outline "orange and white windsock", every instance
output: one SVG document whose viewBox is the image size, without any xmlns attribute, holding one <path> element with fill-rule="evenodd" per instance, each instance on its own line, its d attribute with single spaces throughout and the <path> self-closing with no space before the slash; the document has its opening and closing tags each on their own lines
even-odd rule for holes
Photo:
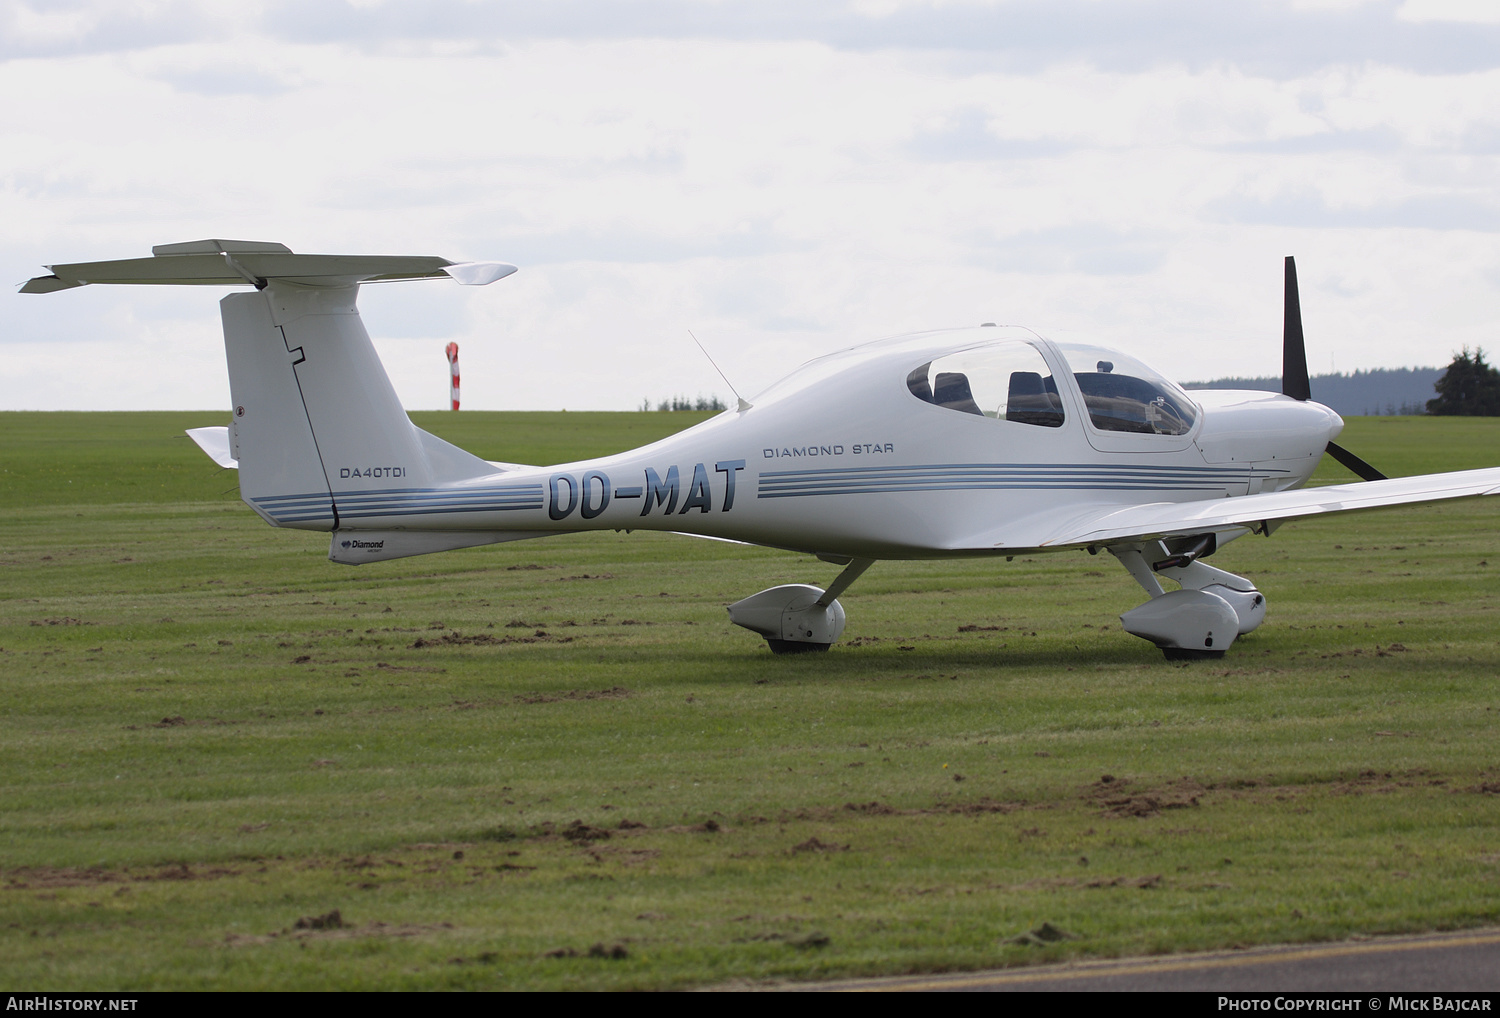
<svg viewBox="0 0 1500 1018">
<path fill-rule="evenodd" d="M 449 342 L 446 346 L 445 351 L 450 367 L 451 380 L 450 385 L 451 409 L 457 411 L 460 407 L 460 372 L 458 358 L 458 346 L 456 342 Z"/>
</svg>

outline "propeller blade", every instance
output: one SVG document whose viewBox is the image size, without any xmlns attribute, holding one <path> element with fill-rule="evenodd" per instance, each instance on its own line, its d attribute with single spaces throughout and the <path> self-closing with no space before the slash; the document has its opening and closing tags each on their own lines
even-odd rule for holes
<svg viewBox="0 0 1500 1018">
<path fill-rule="evenodd" d="M 1333 442 L 1329 442 L 1325 450 L 1345 467 L 1366 481 L 1372 481 L 1389 479 L 1384 474 L 1353 453 Z"/>
<path fill-rule="evenodd" d="M 1287 255 L 1285 262 L 1284 329 L 1283 346 L 1283 394 L 1301 401 L 1308 401 L 1311 397 L 1295 264 L 1293 257 Z"/>
</svg>

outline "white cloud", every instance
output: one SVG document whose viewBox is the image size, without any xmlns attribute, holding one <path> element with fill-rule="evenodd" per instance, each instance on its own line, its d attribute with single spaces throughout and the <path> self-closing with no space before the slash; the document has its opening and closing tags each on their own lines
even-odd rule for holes
<svg viewBox="0 0 1500 1018">
<path fill-rule="evenodd" d="M 1410 22 L 1462 22 L 1484 24 L 1500 24 L 1500 7 L 1491 0 L 1405 0 L 1397 12 L 1398 19 Z"/>
<path fill-rule="evenodd" d="M 202 14 L 195 40 L 176 40 L 160 18 L 113 51 L 82 21 L 67 53 L 0 60 L 0 93 L 27 98 L 0 109 L 0 263 L 18 283 L 47 262 L 144 255 L 152 244 L 214 236 L 283 241 L 296 250 L 421 253 L 515 261 L 522 272 L 479 292 L 432 282 L 367 288 L 361 306 L 402 395 L 414 408 L 442 406 L 446 390 L 445 341 L 462 343 L 466 407 L 625 409 L 676 393 L 727 392 L 685 333 L 692 327 L 747 393 L 824 350 L 916 328 L 999 320 L 1130 347 L 1182 378 L 1273 371 L 1278 361 L 1280 256 L 1299 254 L 1312 349 L 1331 352 L 1342 368 L 1444 363 L 1457 345 L 1489 343 L 1499 276 L 1500 69 L 1430 73 L 1373 60 L 1341 63 L 1337 47 L 1305 73 L 1265 74 L 1233 61 L 1172 61 L 1172 43 L 1131 68 L 1089 58 L 1089 44 L 1029 71 L 1008 58 L 958 61 L 923 48 L 865 47 L 757 31 L 725 38 L 743 7 L 698 3 L 699 35 L 595 29 L 580 39 L 532 22 L 513 37 L 491 27 L 460 41 L 442 19 L 420 22 L 404 40 L 382 19 L 416 18 L 405 5 L 312 16 L 293 42 L 254 7 Z M 227 388 L 189 375 L 222 357 L 211 290 L 92 289 L 45 296 L 0 296 L 0 406 L 227 406 Z M 884 20 L 1034 10 L 1017 0 L 1003 5 L 896 5 Z M 60 348 L 87 352 L 67 389 L 50 384 L 47 360 Z M 1371 3 L 1311 16 L 1394 21 L 1391 6 Z M 1303 16 L 1261 4 L 1256 23 L 1294 30 Z M 482 28 L 518 7 L 470 5 Z M 881 19 L 833 5 L 822 13 L 853 25 Z"/>
</svg>

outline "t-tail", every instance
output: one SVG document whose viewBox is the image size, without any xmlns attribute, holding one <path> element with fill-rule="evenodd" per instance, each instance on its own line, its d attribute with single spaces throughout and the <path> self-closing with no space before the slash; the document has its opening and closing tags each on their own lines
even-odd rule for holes
<svg viewBox="0 0 1500 1018">
<path fill-rule="evenodd" d="M 361 321 L 356 304 L 360 284 L 368 282 L 448 277 L 467 285 L 484 285 L 517 271 L 504 263 L 454 263 L 438 257 L 301 255 L 275 243 L 209 240 L 155 247 L 151 258 L 48 266 L 54 274 L 29 280 L 20 292 L 42 293 L 94 283 L 253 286 L 254 290 L 224 297 L 221 310 L 233 410 L 228 429 L 196 429 L 193 438 L 221 464 L 238 466 L 242 499 L 271 525 L 319 531 L 358 529 L 360 517 L 399 515 L 399 502 L 434 486 L 495 473 L 496 467 L 416 427 L 405 413 Z M 448 547 L 488 542 L 479 534 L 449 536 Z"/>
</svg>

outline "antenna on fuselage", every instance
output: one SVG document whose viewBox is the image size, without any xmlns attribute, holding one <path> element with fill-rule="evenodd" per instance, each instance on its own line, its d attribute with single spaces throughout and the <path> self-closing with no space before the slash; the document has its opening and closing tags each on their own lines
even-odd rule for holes
<svg viewBox="0 0 1500 1018">
<path fill-rule="evenodd" d="M 690 328 L 688 331 L 690 336 L 701 351 L 720 375 L 737 399 L 737 412 L 743 413 L 753 406 L 740 395 L 728 378 L 693 332 Z"/>
</svg>

